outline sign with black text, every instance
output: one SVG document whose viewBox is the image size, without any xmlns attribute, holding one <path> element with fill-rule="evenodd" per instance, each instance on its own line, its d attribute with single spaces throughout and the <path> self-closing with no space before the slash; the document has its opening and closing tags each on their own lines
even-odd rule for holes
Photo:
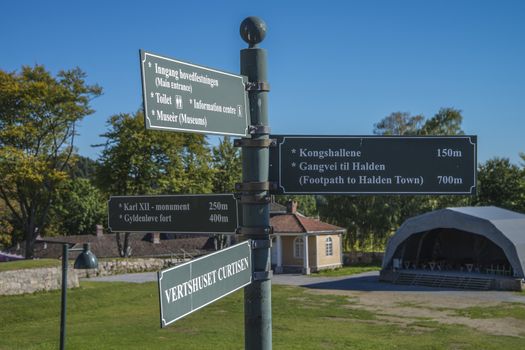
<svg viewBox="0 0 525 350">
<path fill-rule="evenodd" d="M 111 196 L 108 202 L 108 228 L 114 232 L 155 232 L 178 233 L 235 233 L 238 226 L 238 213 L 237 202 L 233 194 L 209 194 L 205 195 L 169 195 L 147 196 Z"/>
<path fill-rule="evenodd" d="M 245 89 L 246 77 L 204 67 L 157 55 L 141 50 L 140 57 L 145 119 L 145 125 L 147 129 L 239 136 L 246 136 L 248 132 L 249 111 L 247 93 Z"/>
<path fill-rule="evenodd" d="M 270 182 L 277 182 L 277 193 L 282 194 L 475 194 L 476 189 L 477 149 L 477 136 L 443 136 L 415 137 L 393 136 L 312 136 L 272 135 L 277 141 L 277 147 L 270 148 Z"/>
</svg>

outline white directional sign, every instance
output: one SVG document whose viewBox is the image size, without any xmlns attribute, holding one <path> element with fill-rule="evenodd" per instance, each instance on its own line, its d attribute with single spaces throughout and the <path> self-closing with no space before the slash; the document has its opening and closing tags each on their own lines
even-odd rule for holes
<svg viewBox="0 0 525 350">
<path fill-rule="evenodd" d="M 160 305 L 161 327 L 164 327 L 185 316 L 247 285 L 252 282 L 252 267 L 250 242 L 249 240 L 191 261 L 159 272 L 158 278 Z"/>
<path fill-rule="evenodd" d="M 246 78 L 241 76 L 157 55 L 149 52 L 140 51 L 145 123 L 147 129 L 241 136 L 247 136 L 248 132 L 249 111 L 247 93 L 245 89 Z"/>
</svg>

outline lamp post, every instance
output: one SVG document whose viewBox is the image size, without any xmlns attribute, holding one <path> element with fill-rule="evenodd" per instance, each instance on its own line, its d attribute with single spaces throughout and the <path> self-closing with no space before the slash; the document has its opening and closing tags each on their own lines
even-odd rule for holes
<svg viewBox="0 0 525 350">
<path fill-rule="evenodd" d="M 61 300 L 61 314 L 60 337 L 60 350 L 64 350 L 65 346 L 66 322 L 67 287 L 67 283 L 68 261 L 69 251 L 82 251 L 75 261 L 74 266 L 75 269 L 93 269 L 98 267 L 98 261 L 95 255 L 91 252 L 89 243 L 84 243 L 82 248 L 70 248 L 68 243 L 63 243 L 62 266 L 62 277 Z"/>
</svg>

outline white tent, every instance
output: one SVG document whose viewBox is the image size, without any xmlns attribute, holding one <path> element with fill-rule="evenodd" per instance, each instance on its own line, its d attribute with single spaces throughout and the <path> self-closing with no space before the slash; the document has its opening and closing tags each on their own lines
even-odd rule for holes
<svg viewBox="0 0 525 350">
<path fill-rule="evenodd" d="M 441 259 L 451 261 L 482 261 L 486 264 L 497 263 L 504 260 L 512 267 L 513 277 L 525 278 L 525 215 L 515 212 L 491 206 L 492 207 L 467 207 L 442 209 L 417 216 L 406 220 L 388 242 L 382 265 L 383 269 L 391 268 L 395 259 L 399 261 L 414 259 Z"/>
</svg>

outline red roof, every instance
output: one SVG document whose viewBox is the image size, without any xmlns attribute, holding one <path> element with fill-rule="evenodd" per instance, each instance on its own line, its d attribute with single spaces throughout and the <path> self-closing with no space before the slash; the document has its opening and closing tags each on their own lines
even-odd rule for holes
<svg viewBox="0 0 525 350">
<path fill-rule="evenodd" d="M 323 222 L 319 220 L 303 216 L 297 213 L 287 213 L 285 214 L 281 214 L 275 215 L 270 218 L 270 225 L 274 227 L 274 232 L 279 233 L 314 233 L 339 231 L 340 232 L 346 229 Z"/>
</svg>

